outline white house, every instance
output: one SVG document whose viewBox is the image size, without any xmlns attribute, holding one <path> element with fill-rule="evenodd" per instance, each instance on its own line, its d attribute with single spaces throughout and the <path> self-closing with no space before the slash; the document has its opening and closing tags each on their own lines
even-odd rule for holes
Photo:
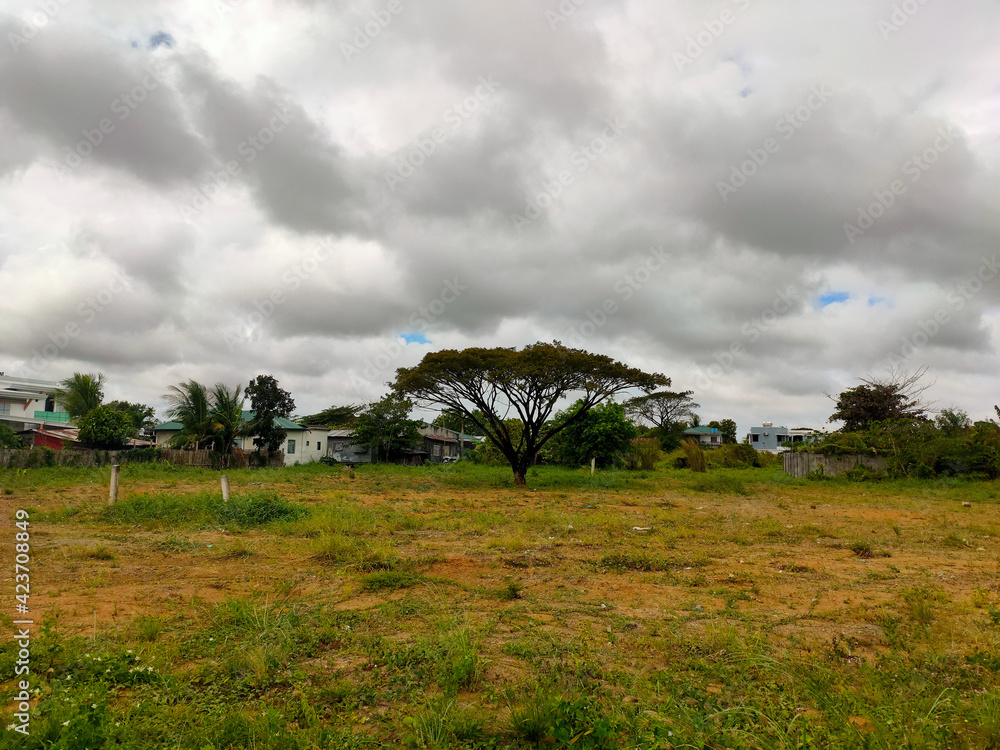
<svg viewBox="0 0 1000 750">
<path fill-rule="evenodd" d="M 26 378 L 18 378 L 0 374 L 0 421 L 8 424 L 16 431 L 21 431 L 47 427 L 67 427 L 70 421 L 69 415 L 64 412 L 57 412 L 53 393 L 60 387 L 58 382 Z"/>
<path fill-rule="evenodd" d="M 280 448 L 284 455 L 284 466 L 317 461 L 325 455 L 327 429 L 323 427 L 305 427 L 285 418 L 276 417 L 274 423 L 286 430 L 286 437 Z M 180 432 L 182 427 L 179 422 L 172 421 L 159 424 L 153 427 L 156 447 L 168 447 L 171 439 Z M 245 453 L 254 452 L 253 436 L 236 438 L 236 445 Z M 243 411 L 243 421 L 250 421 L 254 416 L 253 411 Z"/>
</svg>

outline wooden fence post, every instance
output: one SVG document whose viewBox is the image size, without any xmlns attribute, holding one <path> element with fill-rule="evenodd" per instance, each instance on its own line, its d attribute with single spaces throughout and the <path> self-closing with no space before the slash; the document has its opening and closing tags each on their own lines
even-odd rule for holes
<svg viewBox="0 0 1000 750">
<path fill-rule="evenodd" d="M 592 457 L 591 468 L 591 475 L 594 476 L 596 467 L 596 457 Z"/>
<path fill-rule="evenodd" d="M 229 501 L 230 497 L 230 487 L 228 478 L 226 475 L 222 475 L 221 480 L 221 485 L 223 501 Z"/>
<path fill-rule="evenodd" d="M 119 483 L 120 467 L 117 463 L 112 468 L 110 484 L 109 500 L 109 504 L 113 504 L 117 501 Z"/>
</svg>

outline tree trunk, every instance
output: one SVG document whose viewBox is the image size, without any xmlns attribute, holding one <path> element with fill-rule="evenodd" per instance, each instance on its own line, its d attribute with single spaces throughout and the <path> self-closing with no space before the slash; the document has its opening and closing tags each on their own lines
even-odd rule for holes
<svg viewBox="0 0 1000 750">
<path fill-rule="evenodd" d="M 514 473 L 514 480 L 515 486 L 526 486 L 526 473 L 515 468 L 513 471 Z"/>
</svg>

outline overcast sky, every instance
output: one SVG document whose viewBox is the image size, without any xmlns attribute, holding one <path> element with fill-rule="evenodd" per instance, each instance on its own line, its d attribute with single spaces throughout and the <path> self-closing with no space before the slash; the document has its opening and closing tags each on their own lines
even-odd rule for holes
<svg viewBox="0 0 1000 750">
<path fill-rule="evenodd" d="M 237 384 L 268 372 L 293 394 L 300 414 L 380 398 L 396 369 L 444 347 L 517 346 L 554 339 L 671 376 L 675 390 L 694 390 L 703 420 L 734 418 L 743 432 L 765 420 L 792 426 L 824 426 L 837 392 L 891 366 L 928 367 L 929 397 L 986 419 L 997 401 L 1000 274 L 1000 9 L 995 0 L 825 0 L 713 0 L 297 1 L 8 0 L 0 21 L 0 372 L 54 380 L 98 369 L 108 376 L 107 396 L 162 406 L 166 387 L 186 379 Z"/>
</svg>

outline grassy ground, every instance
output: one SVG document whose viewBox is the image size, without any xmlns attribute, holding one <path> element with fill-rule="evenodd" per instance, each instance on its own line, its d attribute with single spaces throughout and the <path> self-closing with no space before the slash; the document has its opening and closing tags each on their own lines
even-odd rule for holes
<svg viewBox="0 0 1000 750">
<path fill-rule="evenodd" d="M 10 730 L 0 736 L 1 748 L 398 748 L 1000 748 L 1000 484 L 946 480 L 871 484 L 790 479 L 778 470 L 608 472 L 532 469 L 528 489 L 514 489 L 508 469 L 458 465 L 443 467 L 301 467 L 229 472 L 234 498 L 222 504 L 217 472 L 153 465 L 123 467 L 119 503 L 107 506 L 108 469 L 59 468 L 0 471 L 2 514 L 8 520 L 4 583 L 13 596 L 14 518 L 18 508 L 30 513 L 32 690 L 37 690 L 29 740 Z M 5 724 L 11 723 L 16 683 L 8 679 L 0 689 Z M 0 676 L 11 677 L 18 651 L 7 641 L 0 652 Z"/>
</svg>

